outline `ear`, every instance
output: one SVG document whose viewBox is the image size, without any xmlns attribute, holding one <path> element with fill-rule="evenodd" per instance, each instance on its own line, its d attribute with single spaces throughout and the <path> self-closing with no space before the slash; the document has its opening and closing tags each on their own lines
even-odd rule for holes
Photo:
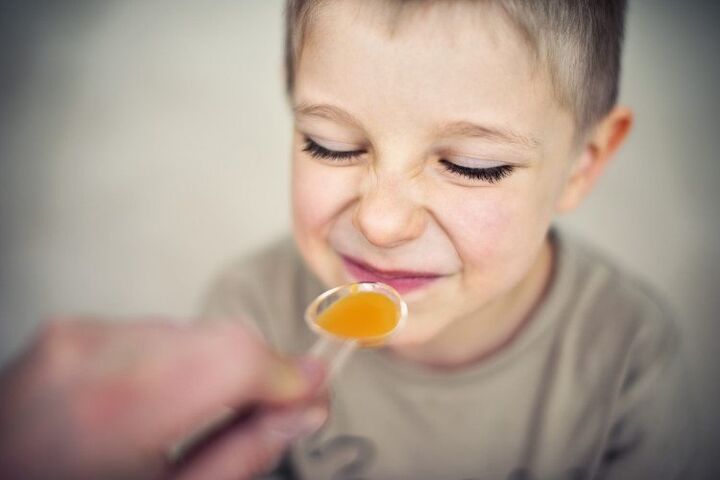
<svg viewBox="0 0 720 480">
<path fill-rule="evenodd" d="M 566 213 L 576 208 L 588 194 L 605 169 L 611 159 L 622 144 L 631 129 L 633 122 L 633 113 L 628 107 L 616 106 L 601 120 L 593 130 L 590 136 L 585 140 L 578 156 L 574 162 L 563 192 L 557 202 L 555 210 L 559 213 Z"/>
</svg>

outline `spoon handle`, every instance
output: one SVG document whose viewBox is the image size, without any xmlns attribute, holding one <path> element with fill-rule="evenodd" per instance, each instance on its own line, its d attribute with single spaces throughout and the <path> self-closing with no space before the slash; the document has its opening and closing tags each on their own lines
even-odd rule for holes
<svg viewBox="0 0 720 480">
<path fill-rule="evenodd" d="M 344 340 L 340 340 L 327 337 L 320 337 L 308 351 L 308 355 L 317 358 L 324 360 L 329 366 L 329 372 L 328 379 L 330 379 L 339 373 L 352 353 L 358 348 L 358 342 L 352 339 Z"/>
</svg>

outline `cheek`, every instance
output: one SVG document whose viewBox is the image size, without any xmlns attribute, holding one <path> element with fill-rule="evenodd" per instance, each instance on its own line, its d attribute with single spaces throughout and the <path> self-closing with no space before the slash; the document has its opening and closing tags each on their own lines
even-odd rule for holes
<svg viewBox="0 0 720 480">
<path fill-rule="evenodd" d="M 293 157 L 292 190 L 293 221 L 296 233 L 303 235 L 326 235 L 332 222 L 346 206 L 352 201 L 355 181 L 349 169 L 324 165 L 297 154 Z"/>
<path fill-rule="evenodd" d="M 471 202 L 464 202 L 462 208 L 462 216 L 452 215 L 452 223 L 449 227 L 466 269 L 487 267 L 494 259 L 505 256 L 508 239 L 514 236 L 513 228 L 515 224 L 514 220 L 518 216 L 512 205 L 488 198 Z"/>
<path fill-rule="evenodd" d="M 501 250 L 506 238 L 511 232 L 517 208 L 503 200 L 499 192 L 492 192 L 488 194 L 481 192 L 473 192 L 473 194 L 458 196 L 444 206 L 445 213 L 440 215 L 447 230 L 460 254 L 466 263 L 474 264 L 484 258 L 495 256 Z"/>
<path fill-rule="evenodd" d="M 482 283 L 481 288 L 489 288 L 491 284 L 502 284 L 518 280 L 530 265 L 541 244 L 547 230 L 550 220 L 546 203 L 536 195 L 526 192 L 522 193 L 497 189 L 458 199 L 448 209 L 450 213 L 446 216 L 445 227 L 453 239 L 464 266 L 465 280 L 471 283 Z"/>
</svg>

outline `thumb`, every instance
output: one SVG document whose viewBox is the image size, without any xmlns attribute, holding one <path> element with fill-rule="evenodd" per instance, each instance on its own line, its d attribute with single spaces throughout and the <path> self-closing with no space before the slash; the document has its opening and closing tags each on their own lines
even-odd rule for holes
<svg viewBox="0 0 720 480">
<path fill-rule="evenodd" d="M 326 365 L 320 360 L 310 357 L 304 357 L 291 360 L 275 357 L 273 361 L 268 362 L 267 367 L 261 372 L 257 373 L 263 377 L 257 379 L 263 385 L 258 390 L 258 395 L 255 400 L 263 404 L 279 405 L 293 403 L 316 396 L 324 388 L 327 375 Z"/>
<path fill-rule="evenodd" d="M 177 466 L 172 477 L 177 480 L 226 479 L 247 479 L 266 472 L 276 465 L 284 451 L 294 439 L 316 432 L 327 419 L 327 410 L 324 406 L 315 404 L 310 406 L 259 410 L 249 419 L 244 419 L 238 424 L 229 426 L 223 434 L 190 456 L 183 459 L 182 464 Z"/>
<path fill-rule="evenodd" d="M 212 333 L 216 335 L 219 344 L 212 356 L 212 369 L 206 364 L 206 371 L 213 372 L 212 379 L 215 383 L 215 393 L 223 397 L 222 402 L 225 406 L 235 409 L 241 409 L 254 404 L 271 404 L 278 405 L 291 403 L 315 394 L 324 384 L 326 373 L 326 366 L 322 361 L 310 357 L 292 358 L 278 352 L 265 343 L 261 338 L 240 325 L 215 324 Z"/>
</svg>

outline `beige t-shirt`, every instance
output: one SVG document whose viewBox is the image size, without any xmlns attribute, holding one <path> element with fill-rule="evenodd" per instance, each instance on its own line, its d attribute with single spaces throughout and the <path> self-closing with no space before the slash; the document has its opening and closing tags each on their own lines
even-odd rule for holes
<svg viewBox="0 0 720 480">
<path fill-rule="evenodd" d="M 403 361 L 382 350 L 362 350 L 355 353 L 333 385 L 332 415 L 325 427 L 317 434 L 294 445 L 284 465 L 272 478 L 332 479 L 535 480 L 626 479 L 631 480 L 688 478 L 692 439 L 677 331 L 665 308 L 653 292 L 586 245 L 563 232 L 553 234 L 557 254 L 552 284 L 534 317 L 505 349 L 478 364 L 448 373 Z M 305 266 L 289 238 L 229 267 L 211 288 L 204 309 L 204 317 L 243 317 L 253 321 L 267 341 L 281 351 L 297 354 L 306 352 L 315 339 L 302 320 L 305 307 L 324 288 Z"/>
</svg>

